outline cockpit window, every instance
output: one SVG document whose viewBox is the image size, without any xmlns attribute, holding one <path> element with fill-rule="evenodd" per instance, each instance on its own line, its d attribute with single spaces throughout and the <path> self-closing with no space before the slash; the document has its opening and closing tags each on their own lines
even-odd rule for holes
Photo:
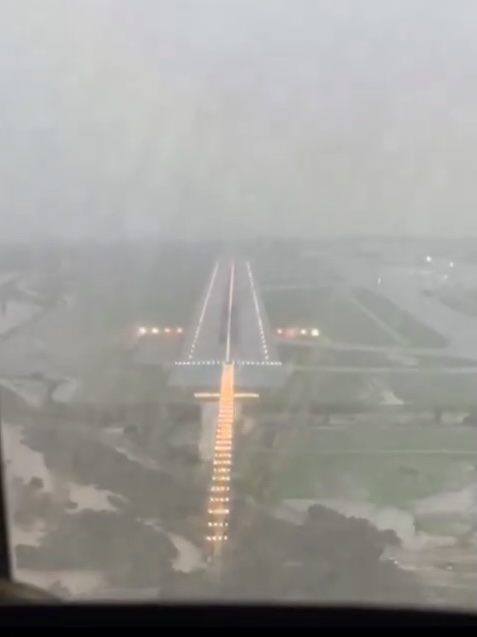
<svg viewBox="0 0 477 637">
<path fill-rule="evenodd" d="M 475 179 L 477 8 L 474 2 L 402 1 L 166 0 L 26 0 L 4 3 L 0 25 L 0 391 L 2 444 L 13 567 L 16 578 L 68 599 L 255 600 L 364 603 L 476 608 L 477 562 L 477 389 L 477 260 Z"/>
</svg>

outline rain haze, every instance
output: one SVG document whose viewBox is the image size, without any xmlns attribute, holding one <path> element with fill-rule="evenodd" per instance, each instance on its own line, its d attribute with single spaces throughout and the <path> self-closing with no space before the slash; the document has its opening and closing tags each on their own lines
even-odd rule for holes
<svg viewBox="0 0 477 637">
<path fill-rule="evenodd" d="M 382 3 L 376 0 L 334 2 L 273 0 L 131 1 L 126 0 L 42 1 L 2 1 L 1 46 L 2 235 L 23 236 L 26 232 L 50 236 L 158 234 L 225 235 L 229 232 L 313 235 L 343 234 L 467 234 L 476 232 L 474 164 L 476 160 L 477 94 L 473 78 L 477 47 L 473 26 L 477 18 L 475 2 L 463 0 L 451 8 L 448 2 L 426 0 Z"/>
<path fill-rule="evenodd" d="M 476 609 L 477 561 L 477 391 L 477 214 L 477 75 L 476 2 L 343 0 L 2 0 L 0 30 L 0 385 L 2 434 L 12 567 L 15 578 L 69 599 L 209 599 L 392 603 Z"/>
</svg>

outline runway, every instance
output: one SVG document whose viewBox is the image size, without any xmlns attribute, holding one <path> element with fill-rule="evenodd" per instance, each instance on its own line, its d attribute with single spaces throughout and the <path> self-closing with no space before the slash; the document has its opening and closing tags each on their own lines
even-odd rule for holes
<svg viewBox="0 0 477 637">
<path fill-rule="evenodd" d="M 280 364 L 259 289 L 254 277 L 251 263 L 245 258 L 220 259 L 214 266 L 186 337 L 181 357 L 176 363 L 176 368 L 171 376 L 171 384 L 176 385 L 209 388 L 218 386 L 220 382 L 221 366 L 225 361 L 233 362 L 235 369 L 235 384 L 237 388 L 268 387 L 280 386 L 286 378 L 286 373 Z"/>
</svg>

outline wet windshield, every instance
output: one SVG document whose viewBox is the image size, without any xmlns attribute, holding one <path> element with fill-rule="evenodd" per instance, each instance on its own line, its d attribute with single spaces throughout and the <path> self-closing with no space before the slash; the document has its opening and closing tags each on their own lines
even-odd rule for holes
<svg viewBox="0 0 477 637">
<path fill-rule="evenodd" d="M 477 579 L 476 477 L 477 431 L 477 226 L 475 218 L 476 51 L 474 2 L 398 1 L 166 0 L 22 0 L 2 3 L 0 30 L 1 235 L 0 242 L 0 384 L 2 436 L 14 565 L 16 577 L 72 599 L 203 599 L 391 602 L 474 608 Z"/>
</svg>

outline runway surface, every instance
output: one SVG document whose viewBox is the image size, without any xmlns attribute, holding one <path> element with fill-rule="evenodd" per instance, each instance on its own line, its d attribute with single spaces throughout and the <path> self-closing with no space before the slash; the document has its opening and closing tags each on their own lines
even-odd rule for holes
<svg viewBox="0 0 477 637">
<path fill-rule="evenodd" d="M 244 258 L 220 259 L 214 266 L 197 309 L 194 319 L 185 339 L 182 354 L 171 377 L 170 383 L 174 385 L 205 387 L 218 387 L 221 375 L 221 366 L 227 359 L 235 364 L 235 384 L 237 388 L 266 387 L 278 387 L 286 379 L 286 373 L 279 362 L 259 288 L 254 277 L 251 263 Z M 224 325 L 224 321 L 229 321 L 229 325 Z"/>
</svg>

